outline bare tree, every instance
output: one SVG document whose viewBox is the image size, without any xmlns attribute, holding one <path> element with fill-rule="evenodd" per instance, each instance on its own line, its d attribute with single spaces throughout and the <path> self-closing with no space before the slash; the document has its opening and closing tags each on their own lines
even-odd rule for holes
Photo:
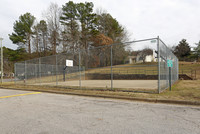
<svg viewBox="0 0 200 134">
<path fill-rule="evenodd" d="M 46 21 L 42 20 L 38 23 L 36 23 L 36 24 L 33 28 L 33 34 L 34 32 L 33 41 L 34 46 L 33 44 L 33 46 L 36 52 L 39 53 L 43 52 L 44 54 L 45 55 L 46 55 L 47 47 L 48 36 L 46 35 L 48 35 L 47 32 L 47 26 Z"/>
<path fill-rule="evenodd" d="M 39 50 L 39 30 L 38 25 L 35 25 L 33 28 L 33 35 L 34 33 L 33 38 L 33 49 L 35 49 L 35 50 L 38 54 Z"/>
<path fill-rule="evenodd" d="M 142 50 L 140 54 L 141 57 L 143 61 L 144 64 L 145 62 L 146 56 L 151 55 L 153 54 L 153 50 L 149 48 L 146 48 Z"/>
<path fill-rule="evenodd" d="M 61 29 L 60 31 L 61 27 L 60 24 L 61 8 L 55 3 L 51 3 L 48 9 L 43 13 L 47 21 L 49 36 L 49 42 L 50 42 L 53 54 L 56 54 L 56 49 L 60 42 L 60 37 Z"/>
</svg>

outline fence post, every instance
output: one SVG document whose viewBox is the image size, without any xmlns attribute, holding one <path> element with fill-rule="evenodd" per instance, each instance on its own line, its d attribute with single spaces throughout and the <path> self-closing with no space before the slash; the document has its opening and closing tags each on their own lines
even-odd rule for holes
<svg viewBox="0 0 200 134">
<path fill-rule="evenodd" d="M 26 60 L 24 64 L 25 66 L 24 65 L 25 72 L 24 76 L 25 74 L 24 79 L 24 84 L 26 85 L 27 74 L 27 70 L 25 69 L 27 69 Z"/>
<path fill-rule="evenodd" d="M 158 57 L 157 55 L 158 59 L 158 93 L 160 93 L 160 52 L 159 39 L 159 35 L 157 38 L 157 47 L 158 55 L 157 53 Z"/>
<path fill-rule="evenodd" d="M 177 71 L 177 79 L 175 80 L 179 80 L 179 63 L 178 59 L 176 59 Z"/>
<path fill-rule="evenodd" d="M 81 52 L 79 48 L 79 89 L 81 89 Z"/>
<path fill-rule="evenodd" d="M 112 44 L 111 47 L 111 90 L 113 90 L 113 78 L 112 65 L 113 65 L 112 60 L 112 55 L 113 57 L 112 50 Z"/>
<path fill-rule="evenodd" d="M 39 58 L 39 76 L 40 86 L 41 84 L 41 58 Z"/>
<path fill-rule="evenodd" d="M 15 73 L 14 71 L 14 76 L 15 86 L 16 84 L 16 78 L 17 80 L 16 73 L 17 75 L 16 70 L 16 64 L 18 63 L 15 63 L 14 65 L 14 69 Z"/>
<path fill-rule="evenodd" d="M 171 74 L 171 67 L 169 67 L 169 87 L 171 92 L 171 88 L 172 82 L 170 81 L 172 81 L 171 77 L 172 79 Z"/>
<path fill-rule="evenodd" d="M 58 85 L 58 81 L 57 74 L 58 69 L 57 68 L 57 54 L 56 56 L 56 87 Z"/>
<path fill-rule="evenodd" d="M 35 64 L 35 83 L 37 83 L 37 64 Z"/>
<path fill-rule="evenodd" d="M 52 77 L 52 81 L 53 83 L 54 73 L 54 65 L 52 65 L 52 74 L 51 72 Z"/>
</svg>

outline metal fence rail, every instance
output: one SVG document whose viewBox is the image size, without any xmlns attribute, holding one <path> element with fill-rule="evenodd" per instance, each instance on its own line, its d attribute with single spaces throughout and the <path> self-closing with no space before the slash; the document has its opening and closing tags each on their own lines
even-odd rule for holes
<svg viewBox="0 0 200 134">
<path fill-rule="evenodd" d="M 169 86 L 169 69 L 167 66 L 167 60 L 169 59 L 173 61 L 172 74 L 172 81 L 173 83 L 178 80 L 178 60 L 176 57 L 164 43 L 163 41 L 158 38 L 150 38 L 152 39 L 139 40 L 123 43 L 114 44 L 103 46 L 95 47 L 91 47 L 87 49 L 78 49 L 72 53 L 66 53 L 29 60 L 19 63 L 15 63 L 15 83 L 18 84 L 63 86 L 71 88 L 86 89 L 93 89 L 116 90 L 131 91 L 150 92 L 159 93 L 168 88 Z M 66 67 L 66 59 L 73 60 L 73 67 L 67 67 L 67 69 L 63 69 Z M 152 87 L 148 89 L 148 85 L 152 85 Z M 138 83 L 141 83 L 138 87 Z"/>
</svg>

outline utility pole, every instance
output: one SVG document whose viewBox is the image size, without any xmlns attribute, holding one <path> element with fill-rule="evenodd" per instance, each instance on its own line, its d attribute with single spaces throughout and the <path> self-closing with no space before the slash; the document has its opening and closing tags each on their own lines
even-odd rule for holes
<svg viewBox="0 0 200 134">
<path fill-rule="evenodd" d="M 1 83 L 3 83 L 3 51 L 2 42 L 3 38 L 0 37 L 1 47 Z"/>
</svg>

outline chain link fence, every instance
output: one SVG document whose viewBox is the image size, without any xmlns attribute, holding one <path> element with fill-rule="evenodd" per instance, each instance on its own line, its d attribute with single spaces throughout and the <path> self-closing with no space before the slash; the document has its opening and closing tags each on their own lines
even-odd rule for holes
<svg viewBox="0 0 200 134">
<path fill-rule="evenodd" d="M 159 83 L 158 87 L 158 91 L 161 92 L 169 87 L 169 79 L 171 79 L 173 85 L 178 79 L 179 77 L 178 73 L 179 75 L 178 59 L 172 52 L 165 44 L 162 40 L 158 38 L 158 56 L 160 60 L 159 59 L 158 66 L 159 66 L 158 68 L 160 73 L 159 74 L 159 80 L 158 78 Z M 172 60 L 173 64 L 171 68 L 171 73 L 170 75 L 169 68 L 167 65 L 167 60 Z"/>
<path fill-rule="evenodd" d="M 57 86 L 61 86 L 66 88 L 79 89 L 106 90 L 118 91 L 139 92 L 148 92 L 159 93 L 168 88 L 169 86 L 169 69 L 167 66 L 167 60 L 169 59 L 173 61 L 172 74 L 171 78 L 173 83 L 178 80 L 178 60 L 168 47 L 165 45 L 163 41 L 158 38 L 152 38 L 150 39 L 140 40 L 136 40 L 131 42 L 121 43 L 96 47 L 91 47 L 87 49 L 83 49 L 75 51 L 72 53 L 63 53 L 56 55 L 49 56 L 25 61 L 19 63 L 15 63 L 15 83 L 18 84 L 34 85 Z M 73 60 L 73 67 L 66 67 L 66 60 Z"/>
</svg>

